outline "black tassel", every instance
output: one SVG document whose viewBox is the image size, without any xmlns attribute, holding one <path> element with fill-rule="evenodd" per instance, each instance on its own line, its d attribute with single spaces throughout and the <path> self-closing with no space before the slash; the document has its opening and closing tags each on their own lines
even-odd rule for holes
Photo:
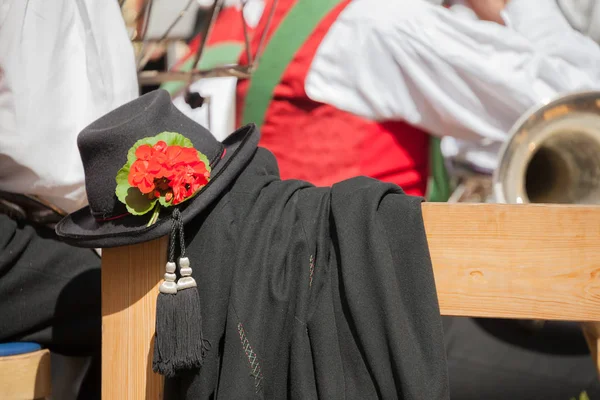
<svg viewBox="0 0 600 400">
<path fill-rule="evenodd" d="M 152 365 L 153 371 L 169 377 L 175 376 L 175 367 L 173 363 L 176 351 L 176 341 L 177 337 L 175 315 L 176 299 L 177 295 L 173 294 L 159 293 L 157 301 L 156 314 L 156 329 L 154 346 L 153 361 Z"/>
<path fill-rule="evenodd" d="M 177 334 L 177 339 L 176 354 L 174 358 L 175 369 L 188 369 L 201 367 L 208 351 L 210 347 L 210 342 L 203 337 L 200 297 L 196 286 L 184 289 L 179 289 L 177 296 L 177 308 L 175 314 L 176 324 L 178 329 Z"/>
<path fill-rule="evenodd" d="M 177 345 L 177 327 L 175 315 L 177 307 L 177 285 L 176 281 L 175 247 L 178 224 L 178 220 L 174 218 L 171 230 L 169 249 L 169 260 L 166 265 L 166 272 L 164 276 L 164 281 L 160 284 L 156 308 L 156 317 L 153 358 L 152 365 L 153 371 L 168 377 L 174 377 L 176 370 L 174 363 Z"/>
<path fill-rule="evenodd" d="M 201 367 L 208 351 L 210 347 L 210 342 L 204 338 L 202 330 L 202 315 L 201 304 L 196 282 L 192 276 L 192 271 L 189 260 L 185 255 L 185 243 L 183 222 L 179 211 L 175 209 L 173 216 L 176 221 L 179 230 L 180 250 L 179 268 L 180 276 L 177 282 L 177 291 L 175 311 L 175 324 L 177 327 L 177 336 L 173 364 L 176 371 L 186 369 L 192 369 Z"/>
</svg>

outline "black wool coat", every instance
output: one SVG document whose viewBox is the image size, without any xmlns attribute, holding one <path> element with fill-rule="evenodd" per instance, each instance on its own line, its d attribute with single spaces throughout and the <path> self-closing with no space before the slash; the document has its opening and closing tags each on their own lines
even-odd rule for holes
<svg viewBox="0 0 600 400">
<path fill-rule="evenodd" d="M 319 188 L 302 181 L 280 180 L 274 156 L 260 147 L 253 159 L 231 187 L 208 209 L 186 226 L 187 250 L 201 297 L 204 336 L 211 342 L 211 349 L 201 369 L 181 373 L 165 382 L 165 399 L 449 399 L 448 382 L 441 320 L 421 210 L 421 198 L 408 196 L 397 186 L 362 177 L 347 180 L 328 188 Z"/>
</svg>

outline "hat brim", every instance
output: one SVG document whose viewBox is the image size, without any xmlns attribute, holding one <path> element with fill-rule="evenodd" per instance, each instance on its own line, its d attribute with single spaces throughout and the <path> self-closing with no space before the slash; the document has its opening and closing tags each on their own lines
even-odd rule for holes
<svg viewBox="0 0 600 400">
<path fill-rule="evenodd" d="M 58 223 L 55 229 L 58 236 L 65 242 L 78 247 L 97 248 L 106 248 L 124 246 L 153 240 L 169 234 L 171 227 L 171 212 L 167 209 L 163 209 L 156 223 L 147 227 L 149 216 L 140 216 L 128 215 L 118 219 L 99 222 L 92 216 L 90 208 L 87 206 L 68 215 Z M 182 204 L 180 208 L 184 225 L 214 202 L 239 174 L 251 159 L 256 151 L 260 135 L 254 124 L 248 124 L 235 132 L 222 142 L 226 150 L 224 158 L 211 171 L 212 178 L 194 198 Z"/>
</svg>

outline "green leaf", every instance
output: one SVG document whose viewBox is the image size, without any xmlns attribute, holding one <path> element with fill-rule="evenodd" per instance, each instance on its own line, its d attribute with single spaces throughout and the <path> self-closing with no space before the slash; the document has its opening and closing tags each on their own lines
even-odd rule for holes
<svg viewBox="0 0 600 400">
<path fill-rule="evenodd" d="M 164 207 L 171 207 L 172 205 L 172 203 L 165 200 L 164 196 L 162 196 L 158 198 L 159 203 Z"/>
<path fill-rule="evenodd" d="M 208 172 L 210 173 L 211 171 L 211 169 L 209 161 L 206 155 L 205 155 L 199 151 L 197 151 L 200 161 L 204 163 Z"/>
<path fill-rule="evenodd" d="M 123 204 L 127 204 L 126 199 L 128 191 L 131 187 L 128 181 L 128 177 L 130 168 L 128 164 L 124 165 L 118 172 L 116 177 L 116 181 L 117 185 L 115 191 L 117 197 Z"/>
<path fill-rule="evenodd" d="M 169 146 L 175 145 L 189 148 L 193 147 L 193 143 L 189 139 L 178 133 L 165 131 L 159 134 L 154 137 L 156 140 L 152 145 L 161 140 L 165 142 Z"/>
<path fill-rule="evenodd" d="M 141 191 L 137 188 L 131 187 L 127 190 L 127 194 L 125 199 L 125 203 L 129 212 L 134 215 L 142 215 L 152 210 L 157 200 L 156 198 L 151 200 L 145 195 L 141 193 Z"/>
<path fill-rule="evenodd" d="M 590 400 L 589 396 L 588 396 L 586 391 L 585 391 L 580 394 L 580 400 Z"/>
<path fill-rule="evenodd" d="M 147 225 L 146 226 L 148 227 L 154 224 L 158 219 L 160 212 L 160 205 L 158 204 L 157 203 L 155 207 L 154 207 L 152 215 Z"/>
<path fill-rule="evenodd" d="M 574 398 L 576 397 L 571 397 L 570 400 L 586 400 L 590 400 L 589 396 L 588 396 L 586 391 L 582 391 L 584 392 L 581 392 L 578 398 L 579 399 Z"/>
<path fill-rule="evenodd" d="M 117 185 L 115 191 L 117 198 L 126 205 L 128 211 L 134 215 L 142 215 L 150 211 L 156 202 L 156 199 L 151 200 L 146 196 L 140 192 L 139 188 L 131 187 L 128 181 L 129 169 L 129 165 L 127 164 L 119 170 L 116 177 L 116 181 Z"/>
</svg>

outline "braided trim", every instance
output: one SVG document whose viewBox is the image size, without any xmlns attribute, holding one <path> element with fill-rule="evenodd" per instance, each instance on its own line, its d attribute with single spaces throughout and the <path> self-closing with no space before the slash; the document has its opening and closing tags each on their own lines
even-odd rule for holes
<svg viewBox="0 0 600 400">
<path fill-rule="evenodd" d="M 263 377 L 261 367 L 256 354 L 253 349 L 247 337 L 246 331 L 241 323 L 238 323 L 237 327 L 242 347 L 247 358 L 250 366 L 250 375 L 253 376 L 255 385 L 255 392 L 258 393 L 262 388 Z"/>
<path fill-rule="evenodd" d="M 315 264 L 313 255 L 311 255 L 309 261 L 309 288 L 313 287 L 312 286 L 313 279 L 315 270 Z"/>
</svg>

